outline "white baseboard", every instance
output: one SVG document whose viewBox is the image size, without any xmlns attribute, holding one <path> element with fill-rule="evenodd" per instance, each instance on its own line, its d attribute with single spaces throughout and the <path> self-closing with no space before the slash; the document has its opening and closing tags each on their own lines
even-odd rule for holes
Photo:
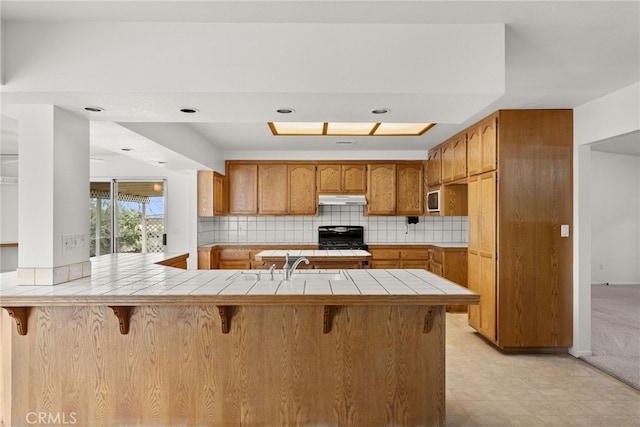
<svg viewBox="0 0 640 427">
<path fill-rule="evenodd" d="M 579 350 L 571 348 L 569 348 L 568 351 L 569 354 L 577 358 L 586 357 L 592 356 L 592 351 L 583 350 Z"/>
</svg>

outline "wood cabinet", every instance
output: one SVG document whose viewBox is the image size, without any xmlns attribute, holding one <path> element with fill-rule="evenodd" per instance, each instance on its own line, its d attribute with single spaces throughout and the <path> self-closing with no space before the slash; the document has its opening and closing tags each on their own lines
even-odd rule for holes
<svg viewBox="0 0 640 427">
<path fill-rule="evenodd" d="M 442 168 L 441 145 L 433 148 L 428 151 L 427 170 L 427 180 L 428 186 L 439 186 L 442 182 Z"/>
<path fill-rule="evenodd" d="M 402 246 L 396 245 L 369 245 L 369 251 L 372 255 L 369 264 L 371 269 L 396 269 L 400 268 L 405 269 L 428 269 L 428 255 L 427 246 L 421 245 Z"/>
<path fill-rule="evenodd" d="M 254 215 L 258 213 L 258 165 L 255 163 L 233 163 L 227 162 L 226 172 L 227 174 L 229 193 L 228 200 L 228 211 L 230 215 Z"/>
<path fill-rule="evenodd" d="M 251 269 L 251 250 L 248 248 L 232 248 L 226 247 L 218 250 L 218 269 L 231 269 L 246 270 Z"/>
<path fill-rule="evenodd" d="M 224 215 L 226 212 L 226 194 L 225 177 L 217 172 L 211 171 L 198 171 L 197 182 L 198 203 L 197 208 L 198 216 L 204 217 L 218 215 Z"/>
<path fill-rule="evenodd" d="M 446 183 L 465 178 L 467 175 L 467 152 L 466 133 L 463 131 L 441 144 L 441 166 L 442 182 Z"/>
<path fill-rule="evenodd" d="M 469 306 L 469 324 L 504 351 L 563 350 L 572 345 L 572 310 L 573 266 L 571 237 L 561 237 L 560 230 L 562 224 L 572 225 L 572 199 L 573 118 L 571 110 L 502 110 L 478 123 L 481 141 L 484 135 L 496 141 L 496 154 L 487 154 L 486 168 L 497 159 L 497 170 L 471 176 L 468 183 L 469 220 L 468 287 L 481 295 L 480 306 Z"/>
<path fill-rule="evenodd" d="M 400 268 L 400 250 L 396 248 L 390 248 L 382 247 L 378 248 L 369 246 L 369 252 L 371 253 L 371 257 L 369 263 L 370 268 L 375 269 L 395 269 Z"/>
<path fill-rule="evenodd" d="M 469 179 L 469 213 L 468 217 L 469 225 L 468 258 L 468 288 L 481 295 L 481 305 L 469 307 L 469 324 L 490 340 L 495 342 L 497 338 L 496 319 L 496 256 L 496 175 L 494 171 L 486 174 L 475 176 Z"/>
<path fill-rule="evenodd" d="M 261 163 L 257 165 L 258 171 L 258 214 L 275 215 L 283 215 L 287 213 L 288 207 L 288 172 L 286 164 Z"/>
<path fill-rule="evenodd" d="M 468 172 L 470 176 L 497 169 L 496 168 L 497 162 L 497 153 L 496 149 L 497 139 L 497 115 L 493 115 L 488 117 L 472 127 L 467 131 L 468 145 L 467 153 L 468 161 Z"/>
<path fill-rule="evenodd" d="M 401 216 L 419 216 L 424 214 L 424 199 L 423 176 L 423 170 L 422 163 L 401 164 L 397 164 L 397 204 L 396 215 Z"/>
<path fill-rule="evenodd" d="M 309 164 L 302 164 L 298 165 L 291 164 L 287 166 L 288 178 L 287 176 L 288 190 L 288 205 L 287 212 L 291 215 L 317 215 L 316 183 L 315 179 L 316 173 L 316 166 Z"/>
<path fill-rule="evenodd" d="M 317 190 L 318 194 L 362 194 L 366 193 L 367 185 L 367 169 L 365 164 L 319 164 L 317 168 Z"/>
<path fill-rule="evenodd" d="M 396 215 L 396 163 L 389 163 L 387 164 L 368 164 L 368 179 L 367 186 L 368 186 L 366 211 L 368 215 Z"/>
<path fill-rule="evenodd" d="M 418 216 L 424 215 L 424 161 L 374 162 L 355 162 L 341 164 L 314 162 L 280 161 L 227 161 L 227 179 L 219 181 L 221 200 L 228 200 L 226 209 L 220 211 L 232 215 L 317 215 L 318 208 L 317 194 L 366 194 L 367 200 L 366 215 L 379 215 Z M 208 198 L 203 200 L 203 205 L 212 203 Z"/>
<path fill-rule="evenodd" d="M 467 288 L 468 277 L 467 276 L 467 248 L 445 248 L 438 246 L 432 246 L 428 248 L 429 256 L 429 260 L 428 271 L 438 275 Z M 467 312 L 467 305 L 453 305 L 447 307 L 448 311 L 455 312 Z"/>
<path fill-rule="evenodd" d="M 198 269 L 210 270 L 211 269 L 218 269 L 218 251 L 215 247 L 207 246 L 198 247 Z"/>
<path fill-rule="evenodd" d="M 317 214 L 316 184 L 316 169 L 314 163 L 227 161 L 228 179 L 228 214 L 233 215 L 313 215 Z"/>
</svg>

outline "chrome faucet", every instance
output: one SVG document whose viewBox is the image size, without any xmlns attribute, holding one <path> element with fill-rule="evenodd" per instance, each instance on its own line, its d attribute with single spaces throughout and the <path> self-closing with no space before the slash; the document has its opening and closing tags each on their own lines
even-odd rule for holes
<svg viewBox="0 0 640 427">
<path fill-rule="evenodd" d="M 274 279 L 274 271 L 276 268 L 276 264 L 272 264 L 269 269 L 270 279 L 270 281 L 273 281 Z"/>
<path fill-rule="evenodd" d="M 290 280 L 291 277 L 295 270 L 301 262 L 305 262 L 305 264 L 309 265 L 309 260 L 304 257 L 300 256 L 301 257 L 295 257 L 295 260 L 291 266 L 289 265 L 290 257 L 288 251 L 285 256 L 285 263 L 283 267 L 283 272 L 284 280 L 286 281 Z"/>
</svg>

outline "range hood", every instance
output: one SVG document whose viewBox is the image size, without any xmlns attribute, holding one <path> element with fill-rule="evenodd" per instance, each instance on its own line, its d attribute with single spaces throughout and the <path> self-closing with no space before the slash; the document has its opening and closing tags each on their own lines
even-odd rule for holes
<svg viewBox="0 0 640 427">
<path fill-rule="evenodd" d="M 365 195 L 319 195 L 318 204 L 321 205 L 366 205 L 366 200 Z"/>
</svg>

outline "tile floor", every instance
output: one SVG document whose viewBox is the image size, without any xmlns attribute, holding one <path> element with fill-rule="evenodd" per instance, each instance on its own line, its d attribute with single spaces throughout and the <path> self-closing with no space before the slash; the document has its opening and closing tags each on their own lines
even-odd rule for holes
<svg viewBox="0 0 640 427">
<path fill-rule="evenodd" d="M 447 426 L 580 426 L 589 427 L 640 426 L 640 392 L 570 355 L 503 355 L 479 336 L 467 324 L 466 314 L 448 314 L 447 315 L 447 367 L 446 371 L 447 397 Z"/>
</svg>

